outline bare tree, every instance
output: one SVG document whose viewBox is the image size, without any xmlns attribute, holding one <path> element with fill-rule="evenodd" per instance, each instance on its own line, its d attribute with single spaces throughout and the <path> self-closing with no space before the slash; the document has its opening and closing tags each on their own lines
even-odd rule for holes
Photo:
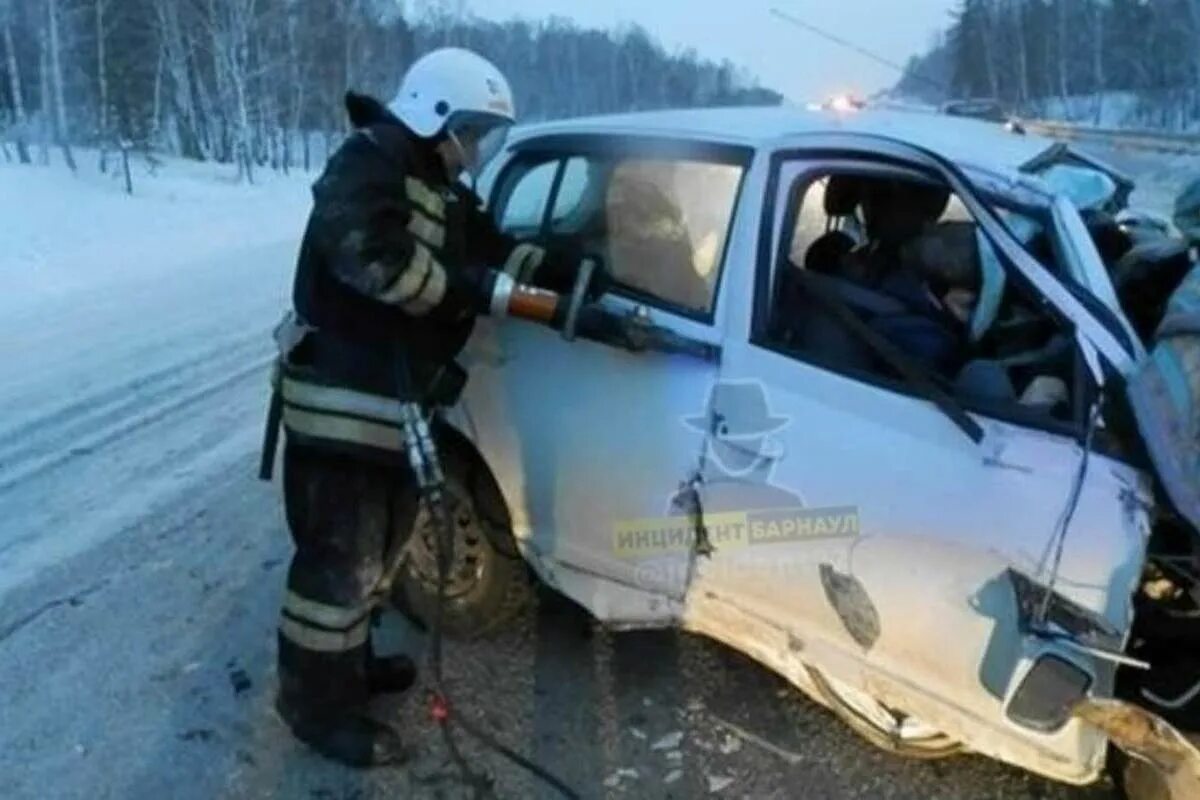
<svg viewBox="0 0 1200 800">
<path fill-rule="evenodd" d="M 1023 0 L 1008 0 L 1008 11 L 1014 36 L 1014 56 L 1016 60 L 1017 80 L 1017 95 L 1020 106 L 1024 107 L 1029 103 L 1031 96 L 1028 57 L 1025 41 L 1025 20 Z"/>
<path fill-rule="evenodd" d="M 77 169 L 70 145 L 63 76 L 59 23 L 60 16 L 59 7 L 59 0 L 47 0 L 47 23 L 49 36 L 50 62 L 52 77 L 55 130 L 55 134 L 67 164 L 73 172 Z"/>
<path fill-rule="evenodd" d="M 107 171 L 107 151 L 110 136 L 109 125 L 109 95 L 107 58 L 105 14 L 109 0 L 94 0 L 94 14 L 97 60 L 96 67 L 97 71 L 98 107 L 99 167 L 102 173 Z"/>
<path fill-rule="evenodd" d="M 408 11 L 414 4 L 385 0 L 0 0 L 0 81 L 4 81 L 5 123 L 11 116 L 19 150 L 41 130 L 43 160 L 48 160 L 50 147 L 61 146 L 68 163 L 73 163 L 72 145 L 98 143 L 100 171 L 113 173 L 115 148 L 120 147 L 123 164 L 129 152 L 161 149 L 188 157 L 234 164 L 244 180 L 254 181 L 258 167 L 288 170 L 302 158 L 306 169 L 312 168 L 314 135 L 331 151 L 347 126 L 342 97 L 348 87 L 388 97 L 415 56 L 445 42 L 465 43 L 492 59 L 511 78 L 526 119 L 642 107 L 735 102 L 747 78 L 731 68 L 698 59 L 694 54 L 670 55 L 640 28 L 618 34 L 580 30 L 568 21 L 496 23 L 469 16 L 462 0 L 425 0 L 419 23 Z M 29 14 L 13 15 L 15 5 Z"/>
<path fill-rule="evenodd" d="M 289 78 L 291 89 L 289 94 L 290 106 L 284 133 L 283 154 L 284 171 L 287 172 L 291 162 L 291 141 L 293 132 L 301 132 L 302 116 L 307 98 L 306 88 L 309 80 L 307 50 L 302 43 L 300 33 L 301 18 L 298 13 L 287 14 L 285 31 L 288 56 Z M 305 171 L 310 170 L 310 147 L 307 132 L 303 132 L 303 162 Z"/>
<path fill-rule="evenodd" d="M 1104 66 L 1105 33 L 1104 16 L 1104 6 L 1100 3 L 1094 2 L 1090 4 L 1091 29 L 1090 34 L 1092 42 L 1091 47 L 1092 85 L 1095 98 L 1094 124 L 1100 125 L 1103 119 L 1104 99 L 1107 82 Z"/>
<path fill-rule="evenodd" d="M 51 136 L 51 118 L 50 107 L 51 103 L 50 68 L 49 49 L 47 45 L 48 34 L 46 25 L 38 24 L 39 102 L 40 152 L 40 160 L 43 165 L 49 165 L 50 161 L 49 150 L 49 144 Z"/>
<path fill-rule="evenodd" d="M 981 41 L 984 62 L 986 66 L 987 79 L 991 97 L 999 97 L 999 78 L 995 46 L 995 39 L 998 26 L 993 8 L 993 0 L 984 0 L 981 4 L 981 17 L 983 26 L 983 34 Z"/>
<path fill-rule="evenodd" d="M 1068 107 L 1069 92 L 1067 30 L 1068 26 L 1068 8 L 1065 0 L 1055 0 L 1055 37 L 1056 47 L 1058 88 L 1064 109 Z"/>
<path fill-rule="evenodd" d="M 164 70 L 166 59 L 166 45 L 160 42 L 157 52 L 157 56 L 152 95 L 152 110 L 150 128 L 150 136 L 151 140 L 157 140 L 162 130 L 162 100 L 164 76 Z"/>
<path fill-rule="evenodd" d="M 1189 52 L 1191 57 L 1192 77 L 1190 90 L 1193 115 L 1200 109 L 1195 108 L 1200 101 L 1196 94 L 1200 89 L 1200 0 L 1187 0 L 1190 34 L 1188 38 L 1190 42 Z"/>
<path fill-rule="evenodd" d="M 215 18 L 210 20 L 212 27 L 212 41 L 218 76 L 223 76 L 228 94 L 228 101 L 232 108 L 236 160 L 240 177 L 253 183 L 253 142 L 248 83 L 250 79 L 250 48 L 258 0 L 210 0 L 210 6 L 215 12 Z"/>
<path fill-rule="evenodd" d="M 163 59 L 172 89 L 170 96 L 172 115 L 183 153 L 206 160 L 212 156 L 208 138 L 202 128 L 201 117 L 196 100 L 197 94 L 193 87 L 188 48 L 183 35 L 177 0 L 155 0 L 158 31 L 163 47 Z"/>
<path fill-rule="evenodd" d="M 0 4 L 0 31 L 7 56 L 6 69 L 9 79 L 9 88 L 13 103 L 15 145 L 20 163 L 29 165 L 30 159 L 26 138 L 28 132 L 21 76 L 12 34 L 12 28 L 14 7 L 13 0 L 3 0 Z"/>
</svg>

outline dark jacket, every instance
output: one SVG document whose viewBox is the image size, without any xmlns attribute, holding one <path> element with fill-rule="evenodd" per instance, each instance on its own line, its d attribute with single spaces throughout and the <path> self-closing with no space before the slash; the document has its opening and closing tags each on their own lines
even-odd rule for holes
<svg viewBox="0 0 1200 800">
<path fill-rule="evenodd" d="M 313 188 L 314 204 L 302 242 L 293 291 L 295 312 L 286 316 L 274 333 L 281 355 L 272 376 L 273 391 L 259 476 L 270 480 L 280 425 L 288 431 L 289 443 L 393 460 L 405 458 L 400 428 L 401 398 L 418 400 L 428 407 L 454 404 L 467 377 L 454 361 L 470 336 L 476 315 L 489 307 L 494 270 L 503 269 L 517 281 L 563 292 L 573 286 L 580 261 L 576 249 L 520 243 L 499 232 L 473 193 L 447 177 L 434 143 L 416 136 L 375 99 L 350 93 L 346 100 L 354 132 L 334 154 Z"/>
<path fill-rule="evenodd" d="M 401 351 L 420 373 L 428 365 L 441 365 L 453 360 L 470 335 L 480 302 L 481 281 L 486 269 L 500 267 L 518 243 L 499 233 L 472 192 L 448 179 L 433 142 L 417 137 L 376 100 L 348 93 L 347 108 L 355 131 L 334 154 L 313 187 L 314 203 L 301 247 L 292 296 L 298 316 L 317 329 L 307 355 L 314 370 L 332 383 L 378 393 L 395 393 L 394 365 Z"/>
</svg>

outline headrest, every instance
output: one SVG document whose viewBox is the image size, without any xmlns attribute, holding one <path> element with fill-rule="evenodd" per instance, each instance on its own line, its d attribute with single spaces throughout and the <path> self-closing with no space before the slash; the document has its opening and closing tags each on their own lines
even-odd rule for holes
<svg viewBox="0 0 1200 800">
<path fill-rule="evenodd" d="M 855 213 L 860 202 L 861 196 L 861 181 L 857 176 L 834 175 L 829 178 L 825 189 L 824 204 L 826 214 L 831 217 L 851 216 Z"/>
<path fill-rule="evenodd" d="M 853 250 L 856 244 L 852 237 L 841 231 L 832 231 L 823 235 L 810 245 L 805 255 L 804 268 L 812 271 L 828 273 L 835 272 L 839 269 L 842 258 Z"/>
</svg>

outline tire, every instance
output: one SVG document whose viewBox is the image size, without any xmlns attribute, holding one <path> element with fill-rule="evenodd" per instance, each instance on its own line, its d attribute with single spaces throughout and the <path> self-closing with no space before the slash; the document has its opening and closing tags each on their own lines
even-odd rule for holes
<svg viewBox="0 0 1200 800">
<path fill-rule="evenodd" d="M 533 595 L 529 569 L 517 549 L 502 496 L 485 464 L 469 443 L 455 432 L 438 431 L 438 437 L 454 529 L 453 561 L 443 612 L 443 633 L 447 638 L 470 639 L 492 635 L 506 628 L 531 602 Z M 391 597 L 395 607 L 419 627 L 428 631 L 435 617 L 438 589 L 436 552 L 438 527 L 423 501 L 416 514 L 411 535 L 409 555 L 396 580 Z"/>
</svg>

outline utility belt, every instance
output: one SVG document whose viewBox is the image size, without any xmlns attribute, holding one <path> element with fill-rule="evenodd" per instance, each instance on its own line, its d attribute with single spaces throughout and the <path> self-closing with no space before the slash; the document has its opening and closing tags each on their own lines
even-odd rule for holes
<svg viewBox="0 0 1200 800">
<path fill-rule="evenodd" d="M 405 440 L 402 429 L 402 402 L 398 369 L 409 369 L 409 382 L 422 406 L 429 408 L 447 407 L 456 404 L 466 383 L 466 372 L 452 360 L 436 364 L 409 358 L 402 345 L 388 344 L 373 346 L 341 339 L 317 330 L 289 311 L 274 331 L 278 354 L 271 373 L 271 398 L 264 436 L 259 475 L 261 480 L 271 481 L 280 427 L 287 431 L 288 439 L 313 448 L 358 454 L 367 458 L 391 461 L 405 458 Z"/>
</svg>

